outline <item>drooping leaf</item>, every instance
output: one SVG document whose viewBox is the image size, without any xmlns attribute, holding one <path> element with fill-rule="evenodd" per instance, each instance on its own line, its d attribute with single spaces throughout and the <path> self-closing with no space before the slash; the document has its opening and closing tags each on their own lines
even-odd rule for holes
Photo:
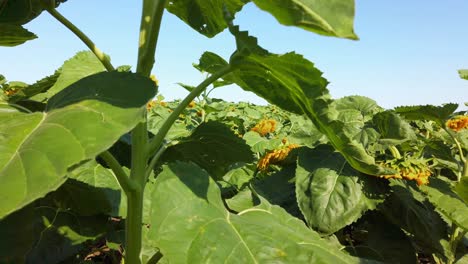
<svg viewBox="0 0 468 264">
<path fill-rule="evenodd" d="M 381 180 L 364 175 L 353 169 L 340 154 L 334 151 L 333 148 L 327 145 L 322 145 L 314 149 L 305 149 L 300 152 L 296 172 L 296 194 L 299 207 L 307 222 L 311 228 L 325 234 L 331 234 L 354 222 L 358 219 L 368 210 L 374 209 L 385 199 L 385 189 L 378 184 Z"/>
<path fill-rule="evenodd" d="M 354 0 L 331 0 L 327 1 L 315 0 L 252 0 L 258 7 L 272 14 L 281 24 L 291 26 L 296 26 L 309 31 L 328 36 L 333 36 L 352 39 L 358 39 L 353 29 L 354 15 Z"/>
<path fill-rule="evenodd" d="M 66 180 L 65 175 L 76 165 L 94 157 L 111 146 L 119 137 L 133 128 L 143 117 L 144 106 L 148 100 L 154 96 L 156 92 L 155 84 L 149 79 L 132 73 L 106 72 L 86 77 L 63 90 L 50 99 L 45 112 L 29 114 L 19 113 L 0 113 L 0 198 L 3 202 L 0 207 L 0 218 L 1 218 L 56 189 Z"/>
<path fill-rule="evenodd" d="M 322 73 L 314 67 L 313 63 L 307 60 L 300 55 L 293 53 L 288 53 L 281 55 L 272 54 L 257 45 L 257 40 L 241 30 L 236 26 L 230 26 L 231 33 L 236 37 L 237 45 L 237 50 L 231 57 L 230 62 L 236 69 L 222 78 L 235 83 L 245 90 L 252 91 L 269 102 L 294 113 L 307 115 L 312 121 L 319 131 L 327 136 L 333 146 L 345 157 L 352 167 L 364 173 L 374 175 L 393 174 L 394 171 L 376 165 L 374 157 L 367 152 L 362 142 L 349 137 L 344 131 L 348 130 L 349 124 L 337 119 L 340 113 L 336 108 L 326 87 L 328 82 L 322 77 Z M 203 70 L 209 71 L 209 67 Z"/>
<path fill-rule="evenodd" d="M 195 88 L 195 86 L 189 85 L 182 83 L 177 83 L 178 85 L 185 89 L 189 92 L 192 92 Z"/>
<path fill-rule="evenodd" d="M 208 1 L 200 0 L 169 0 L 166 8 L 167 10 L 177 16 L 195 30 L 208 37 L 212 37 L 224 30 L 228 26 L 224 18 L 223 9 L 226 8 L 229 12 L 233 14 L 241 10 L 244 4 L 248 2 L 248 0 L 227 0 L 223 1 L 219 0 Z"/>
<path fill-rule="evenodd" d="M 423 192 L 427 194 L 428 200 L 446 217 L 457 224 L 460 227 L 468 231 L 468 206 L 452 189 L 448 182 L 442 180 L 438 178 L 433 178 L 428 185 L 423 185 L 420 187 Z"/>
<path fill-rule="evenodd" d="M 12 47 L 15 46 L 25 43 L 27 41 L 35 39 L 37 36 L 23 27 L 19 25 L 9 24 L 4 24 L 0 23 L 0 46 Z"/>
<path fill-rule="evenodd" d="M 451 103 L 441 106 L 426 105 L 416 106 L 406 106 L 396 107 L 394 110 L 400 115 L 409 120 L 431 120 L 442 126 L 445 122 L 450 116 L 450 115 L 454 113 L 458 107 L 458 104 Z"/>
<path fill-rule="evenodd" d="M 11 96 L 9 96 L 8 101 L 11 102 L 16 102 L 18 101 L 27 99 L 36 95 L 40 93 L 44 93 L 45 92 L 49 89 L 54 86 L 54 85 L 57 81 L 61 73 L 60 69 L 59 69 L 52 75 L 46 77 L 32 84 L 20 89 L 16 93 Z"/>
<path fill-rule="evenodd" d="M 437 253 L 441 256 L 445 255 L 447 251 L 446 249 L 448 245 L 447 236 L 447 225 L 435 211 L 433 206 L 429 203 L 424 201 L 424 197 L 410 186 L 409 183 L 398 180 L 391 180 L 391 185 L 392 193 L 381 206 L 380 210 L 386 217 L 390 221 L 412 235 L 412 240 L 426 253 Z"/>
<path fill-rule="evenodd" d="M 391 111 L 386 111 L 377 114 L 374 116 L 373 121 L 381 135 L 380 142 L 383 142 L 394 145 L 403 143 L 403 142 L 416 139 L 416 135 L 410 124 L 403 119 L 397 114 Z"/>
<path fill-rule="evenodd" d="M 106 70 L 102 64 L 91 51 L 80 51 L 75 56 L 64 62 L 61 68 L 59 77 L 54 84 L 44 93 L 40 93 L 32 97 L 33 100 L 40 101 L 46 101 L 54 95 L 70 85 L 81 79 L 85 77 Z"/>
<path fill-rule="evenodd" d="M 177 160 L 192 161 L 209 172 L 213 176 L 219 178 L 223 176 L 228 170 L 229 166 L 237 162 L 251 162 L 253 159 L 253 154 L 247 144 L 237 136 L 226 126 L 218 122 L 211 121 L 202 124 L 194 130 L 192 134 L 187 139 L 182 139 L 180 143 L 167 149 L 164 155 L 164 160 L 169 161 Z"/>
<path fill-rule="evenodd" d="M 172 263 L 264 263 L 273 262 L 296 263 L 355 263 L 360 261 L 350 257 L 320 238 L 318 234 L 310 230 L 299 220 L 292 217 L 279 207 L 271 205 L 264 200 L 258 207 L 236 214 L 229 213 L 225 208 L 220 197 L 220 191 L 218 187 L 208 174 L 193 164 L 179 163 L 174 163 L 163 167 L 162 173 L 158 176 L 152 198 L 154 205 L 151 209 L 151 227 L 148 234 L 154 246 L 160 248 L 165 258 Z M 171 200 L 166 198 L 171 194 Z"/>
<path fill-rule="evenodd" d="M 194 64 L 193 66 L 197 69 L 203 72 L 205 71 L 210 72 L 214 72 L 224 67 L 228 64 L 223 58 L 216 54 L 211 52 L 204 52 L 200 58 L 198 64 Z"/>
</svg>

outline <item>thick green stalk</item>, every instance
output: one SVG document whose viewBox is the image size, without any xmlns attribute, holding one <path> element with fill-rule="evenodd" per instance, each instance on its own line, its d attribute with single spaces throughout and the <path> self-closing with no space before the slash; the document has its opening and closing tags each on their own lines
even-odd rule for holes
<svg viewBox="0 0 468 264">
<path fill-rule="evenodd" d="M 125 262 L 130 263 L 141 264 L 141 259 L 140 255 L 142 244 L 142 232 L 143 198 L 144 188 L 146 183 L 145 174 L 148 158 L 145 152 L 146 145 L 148 140 L 146 122 L 141 122 L 132 131 L 131 167 L 130 180 L 137 185 L 137 189 L 128 193 L 127 196 L 127 206 L 126 229 L 126 241 Z"/>
<path fill-rule="evenodd" d="M 166 6 L 167 0 L 143 0 L 143 6 L 142 15 L 140 24 L 139 47 L 138 53 L 137 72 L 145 76 L 149 76 L 153 67 L 155 60 L 155 54 L 160 28 L 161 22 L 165 6 Z"/>
<path fill-rule="evenodd" d="M 65 26 L 71 31 L 79 38 L 83 41 L 86 46 L 92 51 L 101 62 L 107 70 L 108 71 L 113 71 L 114 69 L 108 57 L 106 57 L 102 51 L 98 48 L 97 47 L 92 40 L 88 37 L 78 28 L 71 22 L 63 16 L 54 8 L 48 8 L 47 11 L 55 18 Z"/>
<path fill-rule="evenodd" d="M 461 177 L 467 177 L 468 175 L 468 155 L 466 159 L 463 152 L 463 150 L 460 143 L 455 136 L 454 133 L 445 127 L 443 127 L 443 128 L 453 141 L 457 147 L 460 156 L 460 160 L 461 160 L 463 164 L 462 173 L 460 176 L 458 173 L 457 177 L 458 177 L 457 181 L 460 181 Z"/>
<path fill-rule="evenodd" d="M 134 191 L 138 188 L 135 183 L 136 182 L 131 181 L 129 177 L 125 172 L 122 167 L 121 165 L 109 151 L 105 151 L 99 155 L 106 163 L 110 168 L 113 172 L 117 179 L 121 187 L 128 196 L 128 192 Z"/>
<path fill-rule="evenodd" d="M 161 146 L 166 135 L 172 126 L 179 116 L 188 105 L 193 100 L 198 96 L 211 84 L 223 76 L 233 71 L 235 69 L 230 65 L 228 65 L 213 74 L 208 78 L 201 83 L 186 96 L 183 100 L 165 121 L 161 128 L 152 140 L 149 145 L 148 152 L 149 155 L 153 155 Z"/>
<path fill-rule="evenodd" d="M 130 192 L 127 196 L 127 205 L 126 230 L 126 240 L 125 259 L 125 263 L 140 264 L 142 263 L 140 254 L 142 245 L 142 235 L 143 213 L 143 190 L 141 189 L 134 192 Z"/>
<path fill-rule="evenodd" d="M 126 243 L 125 262 L 133 264 L 141 264 L 142 231 L 143 213 L 143 204 L 144 190 L 146 183 L 146 175 L 148 156 L 146 151 L 148 138 L 146 116 L 145 114 L 144 121 L 138 124 L 132 131 L 132 165 L 130 179 L 138 185 L 137 190 L 130 192 L 127 196 L 128 207 L 126 222 Z M 149 77 L 154 63 L 154 58 L 159 31 L 163 13 L 167 0 L 144 0 L 143 3 L 140 31 L 138 55 L 137 68 L 137 73 Z"/>
</svg>

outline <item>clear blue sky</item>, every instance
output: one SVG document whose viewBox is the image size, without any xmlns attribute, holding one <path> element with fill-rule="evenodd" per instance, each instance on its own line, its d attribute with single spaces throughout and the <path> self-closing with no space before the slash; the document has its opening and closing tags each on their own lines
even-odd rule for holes
<svg viewBox="0 0 468 264">
<path fill-rule="evenodd" d="M 250 2 L 237 16 L 235 22 L 258 38 L 260 45 L 275 53 L 296 51 L 315 63 L 330 82 L 329 89 L 334 97 L 358 94 L 373 98 L 382 106 L 388 108 L 400 105 L 456 103 L 468 102 L 468 82 L 458 78 L 457 69 L 468 68 L 468 0 L 437 1 L 433 0 L 356 0 L 355 30 L 361 40 L 355 41 L 321 36 L 295 28 L 282 26 L 270 15 L 260 10 Z M 205 78 L 192 67 L 204 51 L 213 51 L 227 59 L 234 49 L 234 40 L 226 31 L 211 39 L 201 36 L 167 11 L 164 16 L 157 52 L 156 65 L 153 71 L 160 81 L 160 92 L 168 99 L 181 98 L 187 93 L 175 83 L 180 82 L 195 85 Z M 138 36 L 139 15 L 141 7 L 140 1 L 106 0 L 70 0 L 59 7 L 59 11 L 83 30 L 105 52 L 111 56 L 114 65 L 135 65 Z M 0 48 L 0 73 L 6 76 L 8 80 L 19 80 L 31 82 L 51 73 L 76 52 L 86 48 L 80 41 L 47 13 L 43 13 L 39 18 L 25 26 L 40 37 L 16 48 Z M 213 96 L 230 101 L 250 101 L 256 103 L 265 103 L 252 94 L 230 86 L 216 91 Z"/>
</svg>

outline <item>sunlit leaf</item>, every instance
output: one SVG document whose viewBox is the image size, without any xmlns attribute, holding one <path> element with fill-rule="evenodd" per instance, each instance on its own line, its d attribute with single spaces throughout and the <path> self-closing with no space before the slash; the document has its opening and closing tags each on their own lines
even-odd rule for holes
<svg viewBox="0 0 468 264">
<path fill-rule="evenodd" d="M 421 190 L 426 193 L 429 201 L 445 216 L 462 228 L 468 231 L 468 206 L 452 189 L 449 183 L 440 179 L 436 178 L 431 180 L 429 184 L 421 186 Z"/>
<path fill-rule="evenodd" d="M 15 46 L 22 44 L 27 41 L 37 38 L 37 36 L 21 26 L 12 24 L 1 24 L 0 22 L 0 46 L 12 47 Z"/>
<path fill-rule="evenodd" d="M 76 165 L 94 157 L 111 146 L 125 133 L 132 129 L 143 117 L 144 106 L 148 100 L 154 96 L 156 92 L 155 84 L 149 79 L 133 73 L 106 72 L 90 76 L 75 83 L 57 94 L 49 100 L 46 111 L 31 114 L 17 113 L 6 113 L 0 112 L 0 159 L 0 198 L 3 202 L 0 207 L 0 219 L 5 216 L 53 190 L 57 189 L 66 179 L 66 174 Z"/>
<path fill-rule="evenodd" d="M 282 24 L 289 26 L 296 26 L 306 30 L 329 36 L 333 36 L 352 39 L 358 39 L 353 29 L 354 15 L 354 0 L 330 0 L 326 1 L 316 0 L 252 0 L 258 7 L 270 13 Z"/>
<path fill-rule="evenodd" d="M 468 70 L 466 69 L 462 69 L 458 70 L 458 71 L 460 78 L 467 80 L 468 80 Z"/>
<path fill-rule="evenodd" d="M 175 163 L 163 167 L 162 173 L 158 176 L 152 198 L 154 205 L 151 211 L 151 227 L 149 233 L 155 246 L 161 249 L 163 255 L 169 262 L 180 263 L 262 263 L 273 262 L 296 263 L 356 263 L 360 261 L 350 257 L 320 238 L 318 234 L 310 230 L 298 219 L 292 217 L 279 207 L 271 205 L 264 199 L 258 207 L 236 214 L 229 213 L 225 208 L 220 196 L 219 188 L 207 173 L 192 164 L 180 163 Z M 166 198 L 171 194 L 171 200 Z"/>
<path fill-rule="evenodd" d="M 231 33 L 236 37 L 237 45 L 237 50 L 231 57 L 230 61 L 235 70 L 222 78 L 235 83 L 245 90 L 251 91 L 270 102 L 286 110 L 300 115 L 304 114 L 312 121 L 319 131 L 327 136 L 331 144 L 344 156 L 351 166 L 360 171 L 371 175 L 392 174 L 393 171 L 376 165 L 374 157 L 366 150 L 364 144 L 357 139 L 351 137 L 346 133 L 352 125 L 352 130 L 355 130 L 354 125 L 338 119 L 340 112 L 334 104 L 326 87 L 328 83 L 322 76 L 321 72 L 309 61 L 302 56 L 292 52 L 281 55 L 273 54 L 258 46 L 256 38 L 250 36 L 244 31 L 239 31 L 238 26 L 230 26 Z M 207 71 L 211 68 L 207 67 L 203 69 Z"/>
<path fill-rule="evenodd" d="M 231 13 L 235 13 L 241 9 L 248 0 L 227 0 L 223 1 L 219 0 L 206 1 L 202 0 L 169 0 L 167 6 L 166 5 L 167 10 L 177 16 L 195 30 L 208 37 L 212 37 L 224 30 L 227 26 L 227 23 L 224 18 L 223 9 L 226 8 Z"/>
<path fill-rule="evenodd" d="M 406 106 L 396 107 L 394 110 L 399 114 L 405 118 L 409 120 L 430 120 L 434 121 L 440 125 L 443 125 L 448 118 L 455 112 L 458 107 L 458 104 L 449 103 L 451 104 L 446 104 L 442 106 L 425 105 L 417 106 Z"/>
<path fill-rule="evenodd" d="M 188 137 L 180 140 L 180 143 L 167 149 L 163 158 L 169 161 L 178 160 L 193 161 L 206 170 L 213 176 L 220 178 L 227 172 L 230 165 L 239 162 L 251 162 L 253 159 L 253 154 L 247 144 L 237 136 L 227 127 L 221 123 L 217 122 L 208 122 L 202 124 L 194 130 L 192 134 Z"/>
<path fill-rule="evenodd" d="M 60 69 L 60 74 L 58 78 L 48 90 L 44 93 L 40 93 L 32 97 L 33 100 L 40 101 L 46 101 L 54 95 L 75 82 L 85 77 L 106 70 L 102 64 L 91 51 L 81 51 L 74 56 L 68 60 L 64 62 L 63 66 Z"/>
<path fill-rule="evenodd" d="M 377 205 L 383 201 L 385 197 L 385 188 L 379 186 L 379 179 L 364 175 L 353 169 L 340 154 L 334 151 L 332 147 L 322 145 L 312 150 L 306 149 L 300 152 L 298 162 L 298 166 L 296 172 L 296 192 L 298 204 L 307 222 L 313 229 L 325 234 L 331 234 L 354 222 L 358 219 L 368 210 L 375 209 Z"/>
</svg>

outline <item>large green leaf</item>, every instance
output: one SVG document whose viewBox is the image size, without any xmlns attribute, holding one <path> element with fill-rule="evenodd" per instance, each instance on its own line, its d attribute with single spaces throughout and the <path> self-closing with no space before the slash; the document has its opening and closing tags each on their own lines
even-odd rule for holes
<svg viewBox="0 0 468 264">
<path fill-rule="evenodd" d="M 450 103 L 442 106 L 425 105 L 415 106 L 406 106 L 396 107 L 394 110 L 399 114 L 405 118 L 409 120 L 430 120 L 434 121 L 440 125 L 443 126 L 445 122 L 450 116 L 451 114 L 455 112 L 458 107 L 458 104 Z"/>
<path fill-rule="evenodd" d="M 425 201 L 423 195 L 415 190 L 408 183 L 401 180 L 391 180 L 391 186 L 392 194 L 385 202 L 380 209 L 383 214 L 393 223 L 398 226 L 411 235 L 413 241 L 426 253 L 437 253 L 441 256 L 445 255 L 448 243 L 447 238 L 447 225 L 436 212 L 431 204 Z"/>
<path fill-rule="evenodd" d="M 298 206 L 296 198 L 295 175 L 296 164 L 291 164 L 283 167 L 278 171 L 270 175 L 263 177 L 256 178 L 252 183 L 254 189 L 262 198 L 266 199 L 269 203 L 280 206 L 286 210 L 290 214 L 298 218 L 302 218 L 301 212 Z"/>
<path fill-rule="evenodd" d="M 374 115 L 383 111 L 383 109 L 378 105 L 376 101 L 370 98 L 363 96 L 354 95 L 352 96 L 346 96 L 336 100 L 334 102 L 336 108 L 340 113 L 341 116 L 345 116 L 348 113 L 353 112 L 353 116 L 355 112 L 359 114 L 359 120 L 355 121 L 356 122 L 358 121 L 364 123 L 369 121 L 373 119 Z"/>
<path fill-rule="evenodd" d="M 298 162 L 296 173 L 296 193 L 299 206 L 309 226 L 318 231 L 325 234 L 331 234 L 354 222 L 363 215 L 365 211 L 375 209 L 378 204 L 384 201 L 384 188 L 380 189 L 377 181 L 382 180 L 363 175 L 353 169 L 340 154 L 334 151 L 333 148 L 327 145 L 322 145 L 314 149 L 305 149 L 300 152 Z"/>
<path fill-rule="evenodd" d="M 0 23 L 0 46 L 4 46 L 11 47 L 16 46 L 22 44 L 27 41 L 30 40 L 37 38 L 37 36 L 33 33 L 29 32 L 28 30 L 23 27 L 19 25 L 9 24 L 4 24 Z"/>
<path fill-rule="evenodd" d="M 382 107 L 381 109 L 374 100 L 363 96 L 347 96 L 333 101 L 330 107 L 335 109 L 338 113 L 335 117 L 337 121 L 345 124 L 340 132 L 344 134 L 346 137 L 358 142 L 366 148 L 370 145 L 376 142 L 380 135 L 373 127 L 368 124 L 376 114 L 382 111 Z"/>
<path fill-rule="evenodd" d="M 91 51 L 81 51 L 71 58 L 65 62 L 61 68 L 61 72 L 58 78 L 50 88 L 44 93 L 40 93 L 32 97 L 33 100 L 40 101 L 46 101 L 54 95 L 75 82 L 85 77 L 106 70 L 102 64 Z"/>
<path fill-rule="evenodd" d="M 212 37 L 224 30 L 228 26 L 224 18 L 223 9 L 226 8 L 231 13 L 235 13 L 241 9 L 249 0 L 213 0 L 209 1 L 201 0 L 178 0 L 176 1 L 168 1 L 167 10 L 177 16 L 191 27 L 200 33 L 208 37 Z"/>
<path fill-rule="evenodd" d="M 179 163 L 174 163 L 163 167 L 162 172 L 156 180 L 156 185 L 152 193 L 151 224 L 149 235 L 154 246 L 160 248 L 165 258 L 172 263 L 356 263 L 360 261 L 350 257 L 320 238 L 318 234 L 307 228 L 301 221 L 290 216 L 280 207 L 271 205 L 263 199 L 260 206 L 242 212 L 236 215 L 228 212 L 223 205 L 218 187 L 208 174 L 193 164 Z"/>
<path fill-rule="evenodd" d="M 354 18 L 354 0 L 330 0 L 326 1 L 318 0 L 252 0 L 258 7 L 270 13 L 282 24 L 290 26 L 296 26 L 323 35 L 340 37 L 352 39 L 358 39 L 354 32 L 353 26 Z"/>
<path fill-rule="evenodd" d="M 40 15 L 44 8 L 41 3 L 41 0 L 2 0 L 0 3 L 0 23 L 6 23 L 19 25 L 23 25 L 27 23 L 39 15 Z"/>
<path fill-rule="evenodd" d="M 94 157 L 111 146 L 120 136 L 133 128 L 136 124 L 142 120 L 144 107 L 147 101 L 155 95 L 156 87 L 150 79 L 132 73 L 104 72 L 87 77 L 73 84 L 50 99 L 47 106 L 46 112 L 29 114 L 17 113 L 0 113 L 0 198 L 3 202 L 0 207 L 0 219 L 36 199 L 59 187 L 66 180 L 65 175 L 76 165 Z"/>
<path fill-rule="evenodd" d="M 164 155 L 165 161 L 182 160 L 189 160 L 194 162 L 209 172 L 213 176 L 220 178 L 229 170 L 229 166 L 237 162 L 249 162 L 253 161 L 253 154 L 247 144 L 237 136 L 226 126 L 218 122 L 210 121 L 199 125 L 188 138 L 180 140 L 180 143 L 167 149 Z"/>
<path fill-rule="evenodd" d="M 245 90 L 253 92 L 270 102 L 290 112 L 307 115 L 312 121 L 319 131 L 327 136 L 333 146 L 343 155 L 353 168 L 370 175 L 393 174 L 395 171 L 376 165 L 374 157 L 367 152 L 363 143 L 345 133 L 353 124 L 339 120 L 340 111 L 336 108 L 326 87 L 328 83 L 322 76 L 321 72 L 315 68 L 313 63 L 307 60 L 300 55 L 293 53 L 288 53 L 280 55 L 270 53 L 257 45 L 257 40 L 246 32 L 239 31 L 238 26 L 230 26 L 231 33 L 236 37 L 237 50 L 231 57 L 230 62 L 236 69 L 222 79 L 235 83 Z M 204 70 L 208 71 L 212 68 L 206 66 Z"/>
<path fill-rule="evenodd" d="M 76 212 L 69 209 L 56 208 L 54 203 L 49 203 L 41 198 L 38 202 L 30 205 L 8 216 L 0 221 L 0 235 L 4 238 L 9 238 L 0 240 L 0 263 L 30 263 L 53 264 L 59 263 L 69 257 L 74 257 L 80 250 L 87 249 L 88 245 L 84 242 L 90 242 L 108 233 L 121 231 L 123 227 L 121 223 L 113 221 L 109 217 L 104 215 L 88 216 L 81 216 Z M 106 239 L 112 239 L 108 236 Z"/>
<path fill-rule="evenodd" d="M 468 231 L 468 206 L 452 189 L 449 183 L 438 178 L 435 178 L 430 181 L 429 185 L 424 185 L 420 187 L 422 191 L 426 193 L 429 201 L 446 217 L 457 224 L 460 227 Z"/>
</svg>

